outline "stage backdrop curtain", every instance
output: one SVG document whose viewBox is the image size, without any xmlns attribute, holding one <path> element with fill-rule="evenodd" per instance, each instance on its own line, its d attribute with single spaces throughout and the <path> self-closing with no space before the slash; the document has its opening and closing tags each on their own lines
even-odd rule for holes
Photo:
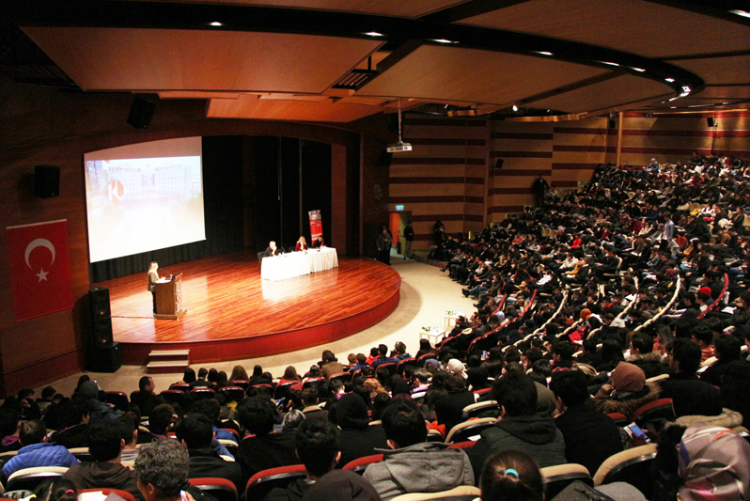
<svg viewBox="0 0 750 501">
<path fill-rule="evenodd" d="M 90 281 L 95 283 L 139 272 L 146 272 L 151 261 L 157 261 L 163 267 L 212 255 L 243 250 L 243 171 L 242 136 L 217 136 L 202 138 L 203 163 L 204 214 L 207 240 L 123 257 L 90 264 Z M 180 271 L 178 266 L 165 271 L 175 274 Z"/>
</svg>

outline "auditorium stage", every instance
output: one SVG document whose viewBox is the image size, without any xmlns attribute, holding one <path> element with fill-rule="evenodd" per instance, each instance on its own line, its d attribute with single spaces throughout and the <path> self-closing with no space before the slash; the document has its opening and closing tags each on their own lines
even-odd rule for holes
<svg viewBox="0 0 750 501">
<path fill-rule="evenodd" d="M 255 254 L 244 252 L 217 256 L 160 268 L 161 275 L 183 273 L 182 294 L 187 314 L 177 321 L 154 320 L 151 315 L 152 301 L 145 272 L 96 284 L 109 289 L 114 340 L 119 343 L 124 364 L 145 364 L 151 349 L 190 349 L 190 364 L 253 358 L 284 353 L 325 344 L 343 338 L 377 324 L 395 310 L 399 302 L 401 280 L 399 274 L 389 267 L 367 258 L 339 258 L 339 268 L 277 282 L 260 279 L 260 265 Z"/>
</svg>

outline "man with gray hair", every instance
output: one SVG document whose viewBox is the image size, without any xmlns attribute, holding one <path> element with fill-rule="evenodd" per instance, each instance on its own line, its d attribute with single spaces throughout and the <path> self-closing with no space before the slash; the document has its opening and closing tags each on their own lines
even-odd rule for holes
<svg viewBox="0 0 750 501">
<path fill-rule="evenodd" d="M 135 462 L 135 469 L 138 488 L 144 497 L 146 501 L 180 501 L 182 491 L 190 487 L 188 480 L 189 458 L 187 451 L 178 440 L 168 439 L 163 439 L 142 447 Z"/>
</svg>

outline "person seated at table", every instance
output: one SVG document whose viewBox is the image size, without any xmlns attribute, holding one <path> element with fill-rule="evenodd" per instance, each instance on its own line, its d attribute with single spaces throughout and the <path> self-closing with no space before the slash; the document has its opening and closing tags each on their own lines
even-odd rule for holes
<svg viewBox="0 0 750 501">
<path fill-rule="evenodd" d="M 321 235 L 315 240 L 313 244 L 313 248 L 320 248 L 325 247 L 325 244 L 322 235 Z"/>
<path fill-rule="evenodd" d="M 295 248 L 295 252 L 299 252 L 301 251 L 308 250 L 308 246 L 306 240 L 304 236 L 300 236 L 300 237 L 296 244 Z"/>
<path fill-rule="evenodd" d="M 277 249 L 276 242 L 274 241 L 270 241 L 269 246 L 266 250 L 263 257 L 277 256 L 281 254 L 282 252 L 278 247 Z"/>
</svg>

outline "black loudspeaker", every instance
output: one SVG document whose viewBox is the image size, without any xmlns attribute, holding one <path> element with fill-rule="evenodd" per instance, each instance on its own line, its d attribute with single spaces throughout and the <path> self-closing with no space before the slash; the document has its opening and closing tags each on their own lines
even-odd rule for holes
<svg viewBox="0 0 750 501">
<path fill-rule="evenodd" d="M 495 170 L 499 170 L 503 167 L 504 161 L 504 159 L 496 159 L 496 160 L 494 168 Z"/>
<path fill-rule="evenodd" d="M 128 118 L 127 123 L 137 129 L 147 129 L 150 125 L 152 119 L 156 108 L 156 97 L 148 95 L 146 96 L 135 96 L 134 100 L 132 104 Z"/>
<path fill-rule="evenodd" d="M 113 335 L 111 319 L 109 316 L 105 318 L 94 319 L 92 323 L 95 345 L 98 347 L 109 347 L 113 345 Z"/>
<path fill-rule="evenodd" d="M 96 287 L 91 289 L 90 290 L 90 304 L 93 319 L 102 318 L 109 318 L 111 314 L 110 307 L 110 302 L 109 289 L 102 287 Z"/>
<path fill-rule="evenodd" d="M 610 118 L 608 121 L 608 128 L 611 129 L 616 129 L 616 121 L 614 118 Z"/>
<path fill-rule="evenodd" d="M 714 118 L 710 117 L 707 118 L 707 123 L 708 127 L 715 127 L 716 125 Z"/>
<path fill-rule="evenodd" d="M 43 165 L 36 165 L 34 172 L 34 195 L 38 197 L 45 198 L 59 196 L 60 174 L 60 168 L 55 166 Z"/>
<path fill-rule="evenodd" d="M 98 287 L 90 289 L 90 302 L 93 334 L 95 347 L 101 348 L 104 347 L 111 347 L 113 343 L 113 339 L 110 307 L 109 292 L 107 288 Z"/>
<path fill-rule="evenodd" d="M 119 343 L 115 343 L 107 348 L 93 348 L 91 352 L 90 370 L 94 372 L 113 373 L 120 369 L 122 364 L 122 360 Z"/>
</svg>

